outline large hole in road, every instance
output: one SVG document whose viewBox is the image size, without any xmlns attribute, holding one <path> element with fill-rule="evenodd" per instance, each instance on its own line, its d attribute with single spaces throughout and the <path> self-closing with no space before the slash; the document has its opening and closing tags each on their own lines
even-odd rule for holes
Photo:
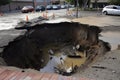
<svg viewBox="0 0 120 80">
<path fill-rule="evenodd" d="M 23 28 L 29 30 L 22 36 L 17 37 L 14 41 L 10 42 L 8 46 L 5 47 L 2 53 L 2 57 L 5 62 L 7 65 L 8 66 L 13 66 L 25 69 L 28 68 L 39 70 L 42 72 L 56 72 L 62 74 L 67 74 L 75 72 L 77 69 L 78 68 L 85 64 L 87 64 L 90 62 L 98 55 L 104 54 L 105 52 L 110 50 L 109 44 L 108 43 L 101 40 L 99 40 L 99 34 L 101 31 L 102 30 L 95 26 L 89 26 L 89 25 L 72 22 L 64 22 L 60 23 L 53 23 L 55 24 L 48 23 L 42 24 L 38 24 L 32 27 L 25 27 Z"/>
</svg>

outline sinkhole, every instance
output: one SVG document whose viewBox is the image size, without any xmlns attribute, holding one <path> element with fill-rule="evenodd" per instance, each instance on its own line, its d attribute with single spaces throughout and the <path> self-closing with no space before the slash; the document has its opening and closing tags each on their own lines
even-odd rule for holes
<svg viewBox="0 0 120 80">
<path fill-rule="evenodd" d="M 18 28 L 18 30 L 26 29 L 27 30 L 25 34 L 21 36 L 19 36 L 11 42 L 6 46 L 1 54 L 2 59 L 3 59 L 6 64 L 6 66 L 14 66 L 20 68 L 25 69 L 29 68 L 38 70 L 41 72 L 50 72 L 62 74 L 69 74 L 77 71 L 77 69 L 84 65 L 86 65 L 92 61 L 97 55 L 101 55 L 110 50 L 110 48 L 109 43 L 103 41 L 99 39 L 99 34 L 102 30 L 100 28 L 96 26 L 92 26 L 84 24 L 73 22 L 63 22 L 59 23 L 51 23 L 37 24 L 34 26 L 30 27 L 26 27 Z"/>
</svg>

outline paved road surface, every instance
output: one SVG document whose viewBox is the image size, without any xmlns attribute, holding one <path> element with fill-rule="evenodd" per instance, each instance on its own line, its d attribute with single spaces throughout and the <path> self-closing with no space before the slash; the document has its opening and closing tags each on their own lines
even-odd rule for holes
<svg viewBox="0 0 120 80">
<path fill-rule="evenodd" d="M 0 30 L 4 30 L 14 28 L 17 24 L 17 23 L 21 21 L 25 21 L 26 19 L 26 17 L 27 15 L 29 20 L 36 18 L 40 16 L 44 16 L 42 15 L 46 16 L 46 12 L 42 12 L 28 13 L 24 13 L 18 12 L 16 13 L 8 13 L 10 14 L 7 13 L 2 16 L 0 16 Z M 47 13 L 47 18 L 51 19 L 53 16 L 54 13 L 55 18 L 60 18 L 58 17 L 66 16 L 66 9 L 62 9 L 60 10 L 48 10 Z"/>
</svg>

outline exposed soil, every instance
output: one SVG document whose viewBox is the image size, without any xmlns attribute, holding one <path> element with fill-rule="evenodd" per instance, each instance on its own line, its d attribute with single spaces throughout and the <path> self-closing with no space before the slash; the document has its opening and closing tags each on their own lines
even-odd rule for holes
<svg viewBox="0 0 120 80">
<path fill-rule="evenodd" d="M 111 50 L 110 49 L 110 47 L 108 43 L 101 40 L 99 40 L 99 34 L 101 31 L 101 29 L 95 26 L 91 26 L 83 24 L 72 22 L 71 23 L 67 22 L 62 22 L 64 23 L 46 24 L 38 24 L 32 27 L 20 28 L 23 29 L 27 29 L 28 31 L 22 36 L 17 37 L 16 39 L 8 44 L 8 46 L 6 46 L 1 54 L 1 56 L 5 62 L 8 66 L 15 66 L 21 68 L 30 68 L 34 69 L 39 70 L 45 66 L 48 62 L 50 59 L 50 55 L 53 55 L 48 51 L 51 49 L 55 52 L 57 52 L 61 51 L 67 55 L 75 56 L 77 55 L 76 52 L 77 51 L 82 53 L 82 55 L 85 55 L 86 59 L 85 63 L 87 64 L 88 63 L 96 57 L 96 55 L 103 54 L 107 51 Z M 69 50 L 66 50 L 66 46 L 73 46 L 70 48 L 67 49 Z M 49 47 L 49 44 L 51 44 L 51 48 Z M 70 59 L 69 61 L 71 61 Z M 79 65 L 78 63 L 77 65 Z"/>
</svg>

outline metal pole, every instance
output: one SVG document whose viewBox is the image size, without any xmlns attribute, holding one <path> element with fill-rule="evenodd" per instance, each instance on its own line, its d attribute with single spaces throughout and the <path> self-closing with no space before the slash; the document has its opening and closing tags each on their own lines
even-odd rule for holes
<svg viewBox="0 0 120 80">
<path fill-rule="evenodd" d="M 33 0 L 33 6 L 35 9 L 35 1 Z"/>
<path fill-rule="evenodd" d="M 9 2 L 9 13 L 11 10 L 11 6 Z"/>
<path fill-rule="evenodd" d="M 47 12 L 47 7 L 46 9 L 47 5 L 47 2 L 48 1 L 44 0 L 45 11 Z"/>
<path fill-rule="evenodd" d="M 47 1 L 45 0 L 44 1 L 44 5 L 46 8 L 47 5 Z"/>
<path fill-rule="evenodd" d="M 76 1 L 77 3 L 76 10 L 77 8 L 76 13 L 76 18 L 78 18 L 78 9 L 79 3 L 78 5 L 78 0 Z"/>
</svg>

